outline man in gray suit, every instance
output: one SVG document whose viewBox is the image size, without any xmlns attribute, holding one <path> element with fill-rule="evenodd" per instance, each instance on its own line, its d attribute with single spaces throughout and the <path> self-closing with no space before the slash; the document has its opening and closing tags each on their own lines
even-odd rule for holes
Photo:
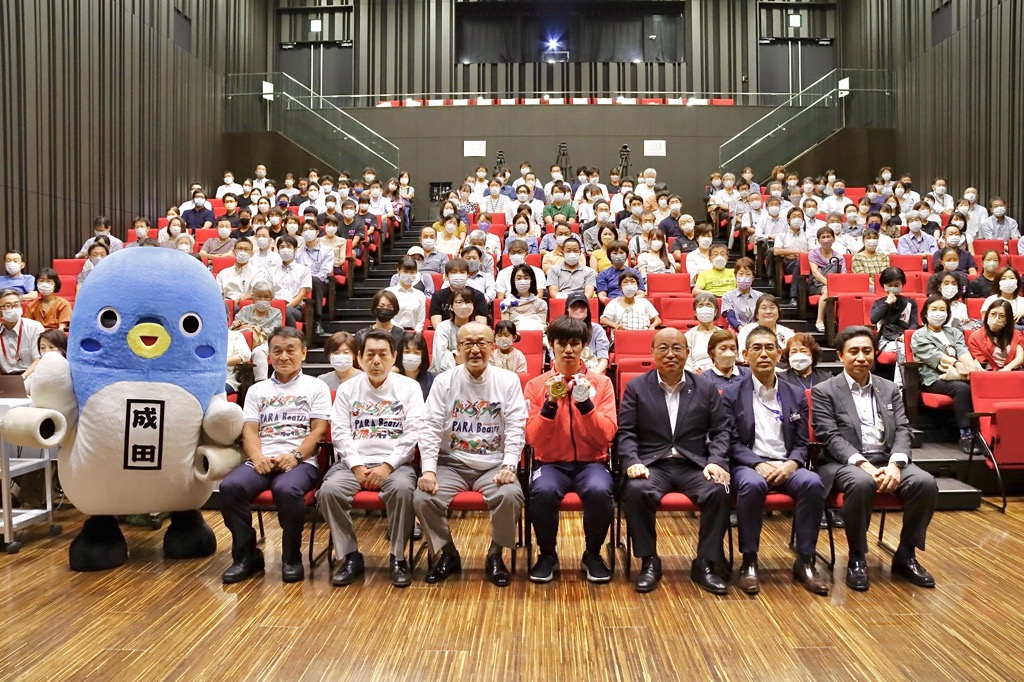
<svg viewBox="0 0 1024 682">
<path fill-rule="evenodd" d="M 869 586 L 866 564 L 867 532 L 876 492 L 896 494 L 904 503 L 903 525 L 899 546 L 893 558 L 892 572 L 921 587 L 935 587 L 934 579 L 915 558 L 915 547 L 924 550 L 927 529 L 935 509 L 938 490 L 934 478 L 910 462 L 911 432 L 900 393 L 894 383 L 872 374 L 876 339 L 870 327 L 857 326 L 844 329 L 836 338 L 836 348 L 845 369 L 843 373 L 813 388 L 811 401 L 812 423 L 816 437 L 826 445 L 822 460 L 817 468 L 827 495 L 833 484 L 844 494 L 843 514 L 850 553 L 845 583 L 854 590 L 865 591 Z"/>
</svg>

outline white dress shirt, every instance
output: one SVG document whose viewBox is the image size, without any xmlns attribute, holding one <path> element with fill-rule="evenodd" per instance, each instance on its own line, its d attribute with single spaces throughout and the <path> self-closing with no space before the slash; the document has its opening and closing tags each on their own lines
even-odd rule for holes
<svg viewBox="0 0 1024 682">
<path fill-rule="evenodd" d="M 844 371 L 843 375 L 848 383 L 861 425 L 861 438 L 863 449 L 868 452 L 880 452 L 885 450 L 885 442 L 884 423 L 876 408 L 873 382 L 869 376 L 868 384 L 862 387 L 859 383 Z M 892 453 L 889 459 L 889 463 L 908 463 L 909 457 L 903 453 Z M 856 466 L 868 459 L 861 454 L 855 454 L 848 459 L 847 464 Z"/>
<path fill-rule="evenodd" d="M 308 266 L 293 261 L 288 264 L 281 264 L 273 268 L 271 276 L 275 299 L 281 299 L 289 302 L 296 297 L 302 288 L 312 289 L 312 277 Z"/>
<path fill-rule="evenodd" d="M 256 280 L 260 278 L 266 278 L 263 269 L 248 263 L 240 268 L 236 264 L 219 272 L 216 277 L 224 298 L 236 301 L 252 298 L 251 289 Z"/>
<path fill-rule="evenodd" d="M 755 423 L 755 438 L 752 451 L 762 459 L 773 460 L 787 460 L 787 452 L 782 432 L 782 409 L 778 397 L 778 383 L 779 379 L 775 378 L 775 384 L 771 389 L 765 386 L 752 373 L 753 391 L 753 412 Z"/>
<path fill-rule="evenodd" d="M 674 434 L 676 428 L 678 411 L 681 392 L 685 386 L 686 382 L 686 375 L 683 374 L 676 386 L 672 387 L 662 379 L 660 372 L 658 374 L 658 384 L 665 394 L 665 401 L 669 416 L 670 430 Z M 677 449 L 673 447 L 671 457 L 681 457 Z"/>
</svg>

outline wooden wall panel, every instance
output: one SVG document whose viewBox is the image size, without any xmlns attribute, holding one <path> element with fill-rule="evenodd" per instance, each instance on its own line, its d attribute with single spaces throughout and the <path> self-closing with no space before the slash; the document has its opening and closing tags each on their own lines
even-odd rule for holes
<svg viewBox="0 0 1024 682">
<path fill-rule="evenodd" d="M 271 0 L 175 0 L 171 2 L 144 0 L 64 0 L 57 2 L 0 2 L 0 71 L 6 75 L 0 87 L 0 198 L 7 217 L 1 228 L 4 247 L 24 250 L 33 273 L 53 258 L 73 255 L 88 235 L 95 215 L 108 215 L 114 222 L 116 234 L 124 235 L 134 215 L 161 216 L 169 204 L 182 201 L 193 178 L 214 187 L 223 169 L 219 143 L 224 73 L 266 70 L 269 65 L 268 34 Z M 187 53 L 173 43 L 174 10 L 178 9 L 192 19 L 192 52 Z"/>
</svg>

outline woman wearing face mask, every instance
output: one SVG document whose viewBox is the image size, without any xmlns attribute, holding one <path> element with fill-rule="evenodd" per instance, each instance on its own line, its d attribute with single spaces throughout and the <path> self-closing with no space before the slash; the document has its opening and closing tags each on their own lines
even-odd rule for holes
<svg viewBox="0 0 1024 682">
<path fill-rule="evenodd" d="M 824 332 L 824 313 L 828 296 L 827 281 L 828 274 L 846 274 L 846 268 L 845 258 L 833 248 L 836 238 L 835 232 L 831 227 L 827 226 L 818 229 L 816 237 L 819 246 L 808 251 L 808 259 L 810 274 L 807 283 L 807 292 L 809 296 L 819 296 L 817 316 L 815 324 L 816 328 L 819 332 Z"/>
<path fill-rule="evenodd" d="M 356 367 L 356 358 L 358 350 L 358 343 L 353 335 L 347 332 L 337 332 L 328 337 L 324 345 L 324 354 L 332 366 L 332 370 L 317 377 L 327 384 L 331 391 L 336 392 L 343 383 L 359 375 L 361 371 Z"/>
<path fill-rule="evenodd" d="M 947 255 L 952 251 L 957 257 L 955 264 L 951 270 L 966 275 L 973 275 L 977 273 L 976 263 L 974 257 L 967 248 L 959 227 L 950 223 L 944 232 L 944 241 L 945 247 L 940 251 L 936 251 L 933 256 L 933 267 L 936 272 L 943 268 L 949 270 L 947 263 L 953 260 Z"/>
<path fill-rule="evenodd" d="M 387 289 L 378 290 L 371 300 L 369 308 L 371 314 L 375 320 L 374 324 L 359 331 L 355 334 L 358 347 L 362 345 L 362 339 L 370 330 L 381 330 L 390 333 L 398 345 L 405 333 L 405 329 L 393 322 L 399 311 L 400 307 L 397 297 L 393 292 Z"/>
<path fill-rule="evenodd" d="M 981 309 L 983 315 L 993 303 L 999 300 L 1006 300 L 1010 305 L 1013 313 L 1011 323 L 1019 329 L 1024 327 L 1022 320 L 1024 316 L 1024 285 L 1021 281 L 1020 274 L 1012 267 L 1004 267 L 996 272 L 990 295 L 983 303 Z"/>
<path fill-rule="evenodd" d="M 493 215 L 505 212 L 512 203 L 512 199 L 502 193 L 503 184 L 500 179 L 494 178 L 488 184 L 482 194 L 478 198 L 475 193 L 470 195 L 470 201 L 475 201 L 479 212 L 485 212 Z"/>
<path fill-rule="evenodd" d="M 470 196 L 470 200 L 478 203 L 489 195 L 489 188 L 488 175 L 486 166 L 479 166 L 475 169 L 472 181 L 472 192 Z M 498 185 L 499 193 L 501 188 L 501 182 L 499 180 Z"/>
<path fill-rule="evenodd" d="M 730 330 L 718 330 L 711 335 L 708 341 L 708 355 L 713 364 L 708 370 L 702 373 L 703 377 L 709 379 L 721 392 L 730 385 L 739 381 L 750 374 L 749 368 L 737 364 L 738 358 L 737 336 Z"/>
<path fill-rule="evenodd" d="M 38 298 L 31 300 L 24 300 L 24 317 L 39 322 L 47 329 L 59 329 L 66 332 L 71 318 L 71 304 L 65 299 L 56 295 L 61 290 L 61 281 L 55 270 L 51 268 L 42 268 L 35 279 L 35 289 L 38 293 Z"/>
<path fill-rule="evenodd" d="M 529 211 L 520 211 L 513 219 L 510 230 L 506 238 L 503 251 L 507 254 L 510 244 L 517 239 L 526 242 L 529 254 L 536 254 L 540 252 L 539 245 L 539 240 L 531 234 L 532 227 L 531 223 L 531 219 Z"/>
<path fill-rule="evenodd" d="M 669 191 L 664 191 L 658 192 L 656 200 L 658 205 L 654 211 L 655 223 L 659 224 L 664 220 L 671 215 L 671 210 L 669 204 Z"/>
<path fill-rule="evenodd" d="M 922 392 L 951 396 L 953 400 L 955 418 L 960 431 L 959 445 L 964 454 L 972 452 L 972 436 L 968 414 L 972 411 L 971 389 L 969 384 L 970 372 L 980 370 L 981 366 L 972 357 L 965 343 L 962 330 L 949 325 L 950 311 L 946 300 L 942 297 L 933 295 L 925 301 L 922 317 L 922 327 L 912 334 L 911 345 L 915 359 L 919 366 Z"/>
<path fill-rule="evenodd" d="M 885 202 L 881 207 L 879 212 L 882 222 L 882 233 L 888 236 L 895 241 L 901 237 L 902 233 L 902 222 L 899 213 L 899 208 L 898 201 L 893 197 L 888 197 Z"/>
<path fill-rule="evenodd" d="M 1004 300 L 994 301 L 983 315 L 983 326 L 968 338 L 967 345 L 972 357 L 987 370 L 996 371 L 1012 371 L 1024 365 L 1024 337 L 1020 331 L 1014 328 L 1012 321 L 1014 314 L 1011 304 Z"/>
<path fill-rule="evenodd" d="M 871 228 L 864 231 L 863 244 L 863 249 L 854 254 L 852 261 L 852 273 L 876 275 L 889 266 L 889 255 L 879 252 L 879 233 Z"/>
<path fill-rule="evenodd" d="M 898 203 L 899 213 L 904 215 L 913 209 L 914 204 L 919 200 L 919 196 L 911 192 L 905 184 L 897 181 L 893 187 L 893 196 Z"/>
<path fill-rule="evenodd" d="M 334 257 L 334 274 L 339 275 L 343 274 L 343 269 L 347 255 L 347 244 L 346 240 L 338 235 L 339 223 L 337 219 L 329 217 L 324 223 L 324 228 L 325 236 L 320 238 L 320 246 L 332 250 Z"/>
<path fill-rule="evenodd" d="M 996 274 L 1001 268 L 1001 253 L 991 248 L 983 254 L 981 274 L 969 282 L 967 288 L 967 298 L 987 298 L 992 295 L 994 289 L 999 289 Z"/>
<path fill-rule="evenodd" d="M 295 237 L 299 234 L 302 220 L 299 216 L 290 213 L 284 217 L 283 224 L 280 218 L 276 216 L 266 219 L 266 224 L 272 239 L 276 242 L 279 237 L 285 234 Z M 276 222 L 273 218 L 277 218 Z"/>
<path fill-rule="evenodd" d="M 431 370 L 437 374 L 453 368 L 462 363 L 458 353 L 458 344 L 457 339 L 458 331 L 461 327 L 472 319 L 474 308 L 473 296 L 469 290 L 465 289 L 454 294 L 452 298 L 452 317 L 441 322 L 436 329 L 433 341 Z"/>
<path fill-rule="evenodd" d="M 446 200 L 441 206 L 439 219 L 432 226 L 437 236 L 435 247 L 438 251 L 447 255 L 449 259 L 457 257 L 462 248 L 466 232 L 466 225 L 457 218 L 457 207 L 454 201 Z"/>
<path fill-rule="evenodd" d="M 659 228 L 650 233 L 649 250 L 645 253 L 641 253 L 637 260 L 637 268 L 645 279 L 649 274 L 674 273 L 679 270 L 679 266 L 674 257 L 668 250 L 667 241 L 663 232 Z"/>
<path fill-rule="evenodd" d="M 283 325 L 282 312 L 272 306 L 273 294 L 269 281 L 259 280 L 252 287 L 253 302 L 243 306 L 235 316 L 230 329 L 243 332 L 248 331 L 252 333 L 252 356 L 250 360 L 254 366 L 254 379 L 258 381 L 265 380 L 268 375 L 268 351 L 267 340 L 274 330 Z"/>
<path fill-rule="evenodd" d="M 168 220 L 167 226 L 158 230 L 158 241 L 161 247 L 170 248 L 176 248 L 175 241 L 178 236 L 184 234 L 190 238 L 190 244 L 194 242 L 194 238 L 190 235 L 182 218 L 175 216 Z"/>
<path fill-rule="evenodd" d="M 394 317 L 393 324 L 417 332 L 422 332 L 426 318 L 426 299 L 423 291 L 414 287 L 421 281 L 416 260 L 409 256 L 404 256 L 398 263 L 398 284 L 387 288 L 395 296 L 399 303 L 398 312 Z"/>
<path fill-rule="evenodd" d="M 548 308 L 547 304 L 540 296 L 535 274 L 532 267 L 525 263 L 513 267 L 511 275 L 512 291 L 500 302 L 501 319 L 514 322 L 522 330 L 538 330 L 543 331 L 546 327 Z"/>
<path fill-rule="evenodd" d="M 930 277 L 926 285 L 926 292 L 930 295 L 938 295 L 948 302 L 948 308 L 950 312 L 949 324 L 959 329 L 963 328 L 971 323 L 966 305 L 963 301 L 962 293 L 966 287 L 966 278 L 961 274 L 952 270 L 941 270 Z M 953 263 L 951 254 L 947 258 L 946 263 Z M 954 253 L 948 250 L 950 254 Z"/>
<path fill-rule="evenodd" d="M 745 347 L 746 336 L 759 325 L 767 327 L 775 332 L 780 347 L 784 347 L 796 332 L 785 325 L 777 324 L 780 317 L 780 306 L 777 298 L 770 294 L 764 294 L 758 299 L 755 313 L 756 317 L 755 321 L 741 327 L 738 341 L 739 347 Z"/>
<path fill-rule="evenodd" d="M 611 225 L 607 225 L 599 228 L 598 233 L 598 238 L 600 247 L 594 250 L 590 256 L 590 267 L 598 273 L 612 266 L 612 264 L 607 253 L 607 246 L 618 239 L 618 231 Z"/>
<path fill-rule="evenodd" d="M 696 239 L 697 248 L 686 254 L 685 271 L 690 274 L 690 281 L 691 287 L 700 273 L 713 267 L 711 260 L 710 251 L 713 241 L 713 231 L 710 225 L 703 224 L 694 231 Z"/>
<path fill-rule="evenodd" d="M 407 332 L 403 338 L 403 342 L 399 348 L 395 366 L 400 374 L 413 379 L 419 383 L 424 400 L 427 399 L 436 374 L 428 369 L 429 361 L 429 349 L 426 339 L 421 333 Z"/>
<path fill-rule="evenodd" d="M 791 384 L 798 386 L 803 390 L 810 389 L 819 384 L 832 378 L 832 373 L 827 370 L 816 368 L 821 358 L 821 348 L 810 333 L 796 333 L 782 350 L 782 361 L 788 363 L 789 368 L 784 371 L 778 373 L 778 378 Z"/>
<path fill-rule="evenodd" d="M 711 368 L 713 363 L 708 352 L 709 341 L 714 333 L 720 329 L 714 324 L 719 316 L 719 302 L 716 296 L 707 292 L 699 292 L 694 298 L 694 309 L 698 325 L 687 330 L 684 335 L 689 349 L 689 354 L 684 368 L 699 375 Z"/>
</svg>

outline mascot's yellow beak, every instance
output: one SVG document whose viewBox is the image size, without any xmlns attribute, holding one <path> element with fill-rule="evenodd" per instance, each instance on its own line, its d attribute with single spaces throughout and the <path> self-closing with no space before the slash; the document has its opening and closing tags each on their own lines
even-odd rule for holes
<svg viewBox="0 0 1024 682">
<path fill-rule="evenodd" d="M 154 359 L 166 352 L 170 345 L 171 337 L 161 325 L 154 323 L 140 323 L 131 329 L 127 336 L 127 342 L 130 349 L 138 356 L 147 359 Z"/>
</svg>

